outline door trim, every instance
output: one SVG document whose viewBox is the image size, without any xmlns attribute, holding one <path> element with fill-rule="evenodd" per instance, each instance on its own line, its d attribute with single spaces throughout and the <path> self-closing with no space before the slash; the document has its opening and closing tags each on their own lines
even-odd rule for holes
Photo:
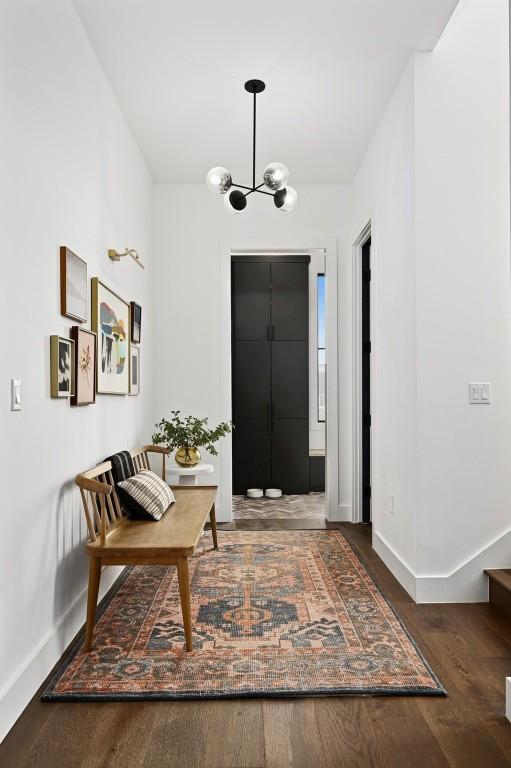
<svg viewBox="0 0 511 768">
<path fill-rule="evenodd" d="M 372 224 L 371 219 L 363 229 L 353 246 L 353 300 L 352 304 L 353 308 L 353 503 L 352 522 L 357 523 L 362 522 L 363 483 L 362 462 L 362 247 L 371 236 Z M 373 378 L 372 364 L 371 360 L 371 382 Z"/>
<path fill-rule="evenodd" d="M 255 263 L 266 262 L 275 263 L 279 262 L 286 263 L 310 263 L 310 254 L 272 254 L 264 253 L 260 255 L 254 254 L 231 254 L 231 259 L 233 263 Z"/>
<path fill-rule="evenodd" d="M 333 521 L 342 519 L 339 507 L 339 473 L 338 380 L 337 320 L 338 274 L 338 239 L 333 236 L 309 237 L 289 237 L 234 236 L 227 239 L 221 238 L 219 242 L 219 274 L 220 278 L 219 299 L 221 309 L 220 376 L 220 419 L 231 419 L 232 406 L 231 389 L 231 256 L 237 254 L 291 254 L 308 256 L 312 250 L 324 250 L 327 279 L 326 309 L 327 319 L 326 337 L 327 355 L 327 401 L 326 460 L 326 519 Z M 232 518 L 232 439 L 228 437 L 222 441 L 219 459 L 219 491 L 217 513 L 217 520 L 228 523 Z"/>
</svg>

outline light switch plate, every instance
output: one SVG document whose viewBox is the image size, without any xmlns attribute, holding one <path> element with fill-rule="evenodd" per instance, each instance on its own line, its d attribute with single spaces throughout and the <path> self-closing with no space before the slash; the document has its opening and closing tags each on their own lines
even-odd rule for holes
<svg viewBox="0 0 511 768">
<path fill-rule="evenodd" d="M 21 380 L 12 378 L 11 381 L 11 411 L 17 411 L 21 410 Z"/>
<path fill-rule="evenodd" d="M 491 386 L 490 382 L 470 382 L 469 387 L 469 404 L 491 404 Z"/>
</svg>

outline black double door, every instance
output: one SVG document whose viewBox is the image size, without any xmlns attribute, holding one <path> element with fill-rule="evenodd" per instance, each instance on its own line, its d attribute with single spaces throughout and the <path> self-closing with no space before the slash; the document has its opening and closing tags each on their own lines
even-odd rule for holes
<svg viewBox="0 0 511 768">
<path fill-rule="evenodd" d="M 235 427 L 233 435 L 233 493 L 242 494 L 250 487 L 278 487 L 285 493 L 309 493 L 309 457 L 308 328 L 308 257 L 296 256 L 294 261 L 275 258 L 233 257 L 232 281 L 233 418 Z"/>
</svg>

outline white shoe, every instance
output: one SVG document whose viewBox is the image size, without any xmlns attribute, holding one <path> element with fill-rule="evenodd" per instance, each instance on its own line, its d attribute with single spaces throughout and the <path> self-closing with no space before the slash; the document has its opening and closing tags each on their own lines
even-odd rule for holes
<svg viewBox="0 0 511 768">
<path fill-rule="evenodd" d="M 282 490 L 280 489 L 274 488 L 270 488 L 265 490 L 265 495 L 267 498 L 271 498 L 273 499 L 282 497 Z"/>
</svg>

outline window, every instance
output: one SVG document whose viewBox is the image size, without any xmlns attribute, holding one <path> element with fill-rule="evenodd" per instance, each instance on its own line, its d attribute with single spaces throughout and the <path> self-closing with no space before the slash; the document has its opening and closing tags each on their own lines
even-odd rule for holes
<svg viewBox="0 0 511 768">
<path fill-rule="evenodd" d="M 325 340 L 326 336 L 325 321 L 325 298 L 326 278 L 324 274 L 318 274 L 317 279 L 317 372 L 318 386 L 317 390 L 318 396 L 317 409 L 318 407 L 318 422 L 324 423 L 326 419 L 326 351 Z"/>
</svg>

